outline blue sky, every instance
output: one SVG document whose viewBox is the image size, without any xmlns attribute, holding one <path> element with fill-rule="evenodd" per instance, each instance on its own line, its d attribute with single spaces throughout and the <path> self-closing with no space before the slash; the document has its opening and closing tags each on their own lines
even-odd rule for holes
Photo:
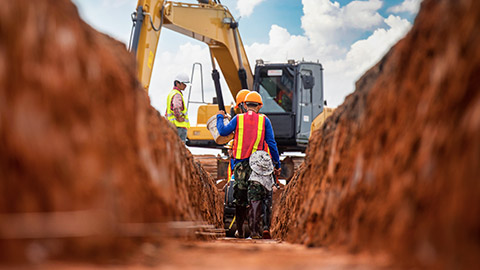
<svg viewBox="0 0 480 270">
<path fill-rule="evenodd" d="M 255 59 L 261 58 L 271 62 L 284 62 L 288 59 L 320 61 L 324 68 L 324 89 L 329 105 L 334 107 L 340 105 L 346 96 L 354 90 L 354 83 L 362 74 L 381 59 L 388 49 L 408 32 L 418 11 L 421 0 L 359 0 L 355 1 L 343 0 L 334 1 L 326 0 L 222 0 L 236 18 L 240 18 L 239 29 L 250 63 L 254 66 Z M 170 89 L 173 78 L 179 72 L 191 73 L 192 63 L 197 62 L 203 63 L 205 88 L 209 101 L 214 94 L 214 89 L 210 74 L 211 67 L 207 45 L 166 29 L 161 34 L 149 94 L 153 106 L 163 114 L 165 110 L 166 97 Z M 84 20 L 98 30 L 108 34 L 124 43 L 128 42 L 132 23 L 130 17 L 137 4 L 137 0 L 73 0 Z M 226 101 L 230 103 L 233 99 L 223 81 L 222 86 Z M 192 97 L 199 96 L 200 86 L 193 83 L 192 88 Z M 191 119 L 195 121 L 196 107 L 189 108 Z M 187 0 L 188 3 L 197 3 L 197 1 Z"/>
<path fill-rule="evenodd" d="M 268 35 L 271 25 L 275 24 L 284 28 L 292 35 L 301 35 L 305 33 L 302 27 L 301 18 L 303 14 L 303 5 L 301 0 L 263 0 L 258 4 L 250 15 L 246 16 L 241 16 L 236 6 L 237 0 L 222 0 L 222 4 L 226 5 L 237 19 L 240 17 L 240 28 L 242 39 L 245 44 L 251 44 L 255 42 L 263 43 L 268 42 Z M 72 0 L 77 6 L 83 19 L 100 31 L 108 34 L 126 43 L 128 41 L 131 25 L 130 15 L 136 7 L 137 1 L 133 0 Z M 382 16 L 387 17 L 390 13 L 386 10 L 393 6 L 399 5 L 405 0 L 386 0 L 378 11 Z M 161 33 L 169 38 L 180 39 L 183 41 L 197 42 L 187 38 L 179 37 L 167 30 Z M 412 22 L 416 14 L 405 12 L 398 14 Z M 342 6 L 349 4 L 351 0 L 330 1 L 337 2 Z M 360 38 L 368 38 L 369 32 L 364 32 Z M 186 0 L 183 2 L 196 3 L 196 1 L 190 0 Z M 255 29 L 255 31 L 247 31 L 247 29 Z"/>
<path fill-rule="evenodd" d="M 251 44 L 255 42 L 261 42 L 263 43 L 268 42 L 268 33 L 272 24 L 275 24 L 285 28 L 293 35 L 299 35 L 303 34 L 303 30 L 301 28 L 301 21 L 300 19 L 303 14 L 302 8 L 303 8 L 301 1 L 288 0 L 284 0 L 280 6 L 278 3 L 280 1 L 266 1 L 259 4 L 250 16 L 240 18 L 240 28 L 242 30 L 242 37 L 245 44 Z M 255 29 L 255 31 L 246 31 L 246 29 Z"/>
</svg>

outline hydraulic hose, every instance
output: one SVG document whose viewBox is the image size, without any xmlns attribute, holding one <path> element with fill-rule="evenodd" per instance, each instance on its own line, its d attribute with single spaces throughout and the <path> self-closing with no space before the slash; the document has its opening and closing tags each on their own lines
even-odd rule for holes
<svg viewBox="0 0 480 270">
<path fill-rule="evenodd" d="M 225 111 L 225 108 L 224 104 L 223 97 L 220 84 L 220 76 L 219 72 L 215 69 L 213 69 L 212 72 L 212 77 L 214 82 L 216 94 L 217 96 L 217 101 L 219 109 Z"/>
</svg>

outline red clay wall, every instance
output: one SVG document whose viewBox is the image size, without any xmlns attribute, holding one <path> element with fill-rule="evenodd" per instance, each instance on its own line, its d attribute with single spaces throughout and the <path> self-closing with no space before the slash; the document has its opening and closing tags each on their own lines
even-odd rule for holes
<svg viewBox="0 0 480 270">
<path fill-rule="evenodd" d="M 399 262 L 436 268 L 480 269 L 480 154 L 480 51 L 478 45 L 480 41 L 480 2 L 474 0 L 446 1 L 424 0 L 420 12 L 410 33 L 357 82 L 355 91 L 311 139 L 305 163 L 282 196 L 273 220 L 275 236 L 313 246 L 342 246 L 354 251 L 367 250 L 385 251 L 393 255 Z"/>
<path fill-rule="evenodd" d="M 24 258 L 29 239 L 49 235 L 58 236 L 59 232 L 47 227 L 51 223 L 62 228 L 68 227 L 66 241 L 57 240 L 56 246 L 72 251 L 72 257 L 77 254 L 112 253 L 123 247 L 117 245 L 117 236 L 125 236 L 122 225 L 134 223 L 151 223 L 175 220 L 196 220 L 222 227 L 222 204 L 217 198 L 217 192 L 212 179 L 201 167 L 194 163 L 193 158 L 165 119 L 150 106 L 148 97 L 136 81 L 134 57 L 125 50 L 125 45 L 95 31 L 81 20 L 74 5 L 67 0 L 3 1 L 0 13 L 0 233 L 1 258 Z M 92 237 L 85 243 L 68 237 L 76 234 Z M 27 220 L 20 213 L 36 213 Z M 47 215 L 53 212 L 66 215 Z M 16 241 L 20 238 L 28 239 L 24 242 Z"/>
</svg>

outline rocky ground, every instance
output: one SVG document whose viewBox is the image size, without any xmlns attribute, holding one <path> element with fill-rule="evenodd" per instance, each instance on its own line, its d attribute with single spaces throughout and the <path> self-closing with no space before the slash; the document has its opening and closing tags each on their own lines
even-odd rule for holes
<svg viewBox="0 0 480 270">
<path fill-rule="evenodd" d="M 101 265 L 82 262 L 50 261 L 39 265 L 34 269 L 51 269 L 70 270 L 83 269 L 87 270 L 102 269 L 231 269 L 250 269 L 254 270 L 275 269 L 348 269 L 367 270 L 397 269 L 385 254 L 379 254 L 373 255 L 365 253 L 359 254 L 350 254 L 346 252 L 332 251 L 326 248 L 309 248 L 303 245 L 280 242 L 273 240 L 239 240 L 231 238 L 222 238 L 215 241 L 167 241 L 145 244 L 140 247 L 139 251 L 128 264 L 120 264 L 113 262 Z M 0 266 L 0 270 L 6 269 L 13 270 L 31 269 L 31 265 L 15 265 L 13 266 Z"/>
</svg>

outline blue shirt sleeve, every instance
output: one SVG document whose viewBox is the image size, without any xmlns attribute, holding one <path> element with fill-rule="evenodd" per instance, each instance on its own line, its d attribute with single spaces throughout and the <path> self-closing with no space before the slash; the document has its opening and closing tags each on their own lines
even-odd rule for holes
<svg viewBox="0 0 480 270">
<path fill-rule="evenodd" d="M 237 124 L 237 116 L 236 116 L 226 125 L 224 125 L 224 120 L 223 116 L 219 114 L 218 116 L 217 114 L 217 130 L 218 130 L 220 135 L 222 136 L 226 136 L 233 132 L 236 128 Z"/>
<path fill-rule="evenodd" d="M 270 151 L 274 164 L 276 168 L 280 168 L 279 153 L 275 139 L 274 132 L 270 121 L 268 117 L 265 116 L 265 141 L 266 141 Z"/>
</svg>

